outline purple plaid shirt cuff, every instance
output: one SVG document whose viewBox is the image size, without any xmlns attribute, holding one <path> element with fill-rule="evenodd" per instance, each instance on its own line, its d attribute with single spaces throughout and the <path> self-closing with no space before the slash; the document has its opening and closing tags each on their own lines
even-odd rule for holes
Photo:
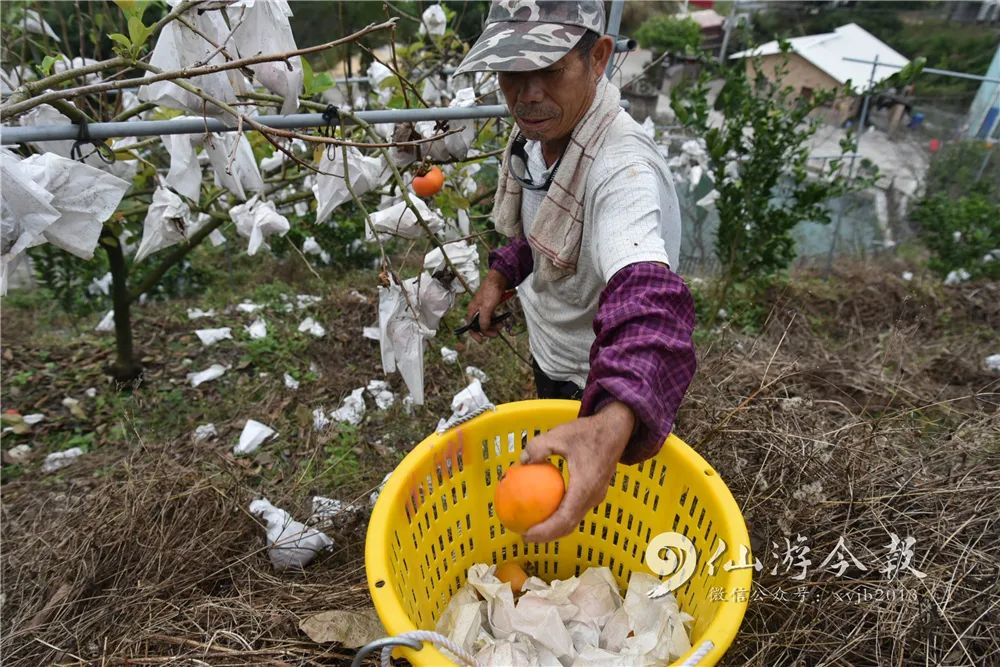
<svg viewBox="0 0 1000 667">
<path fill-rule="evenodd" d="M 498 271 L 507 279 L 509 289 L 517 287 L 533 270 L 534 262 L 531 247 L 524 236 L 516 236 L 507 245 L 494 249 L 489 253 L 488 262 L 489 268 Z"/>
<path fill-rule="evenodd" d="M 638 463 L 655 455 L 671 431 L 678 409 L 696 369 L 696 357 L 692 339 L 695 317 L 693 299 L 684 281 L 665 265 L 654 262 L 641 262 L 627 266 L 616 273 L 602 291 L 594 324 L 596 339 L 590 350 L 590 370 L 583 396 L 579 416 L 592 416 L 614 399 L 626 404 L 635 414 L 636 427 L 620 461 L 626 464 Z"/>
</svg>

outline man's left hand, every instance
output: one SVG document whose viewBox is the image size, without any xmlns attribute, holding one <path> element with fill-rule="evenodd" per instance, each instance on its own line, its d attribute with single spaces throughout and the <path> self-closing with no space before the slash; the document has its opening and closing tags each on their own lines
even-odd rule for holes
<svg viewBox="0 0 1000 667">
<path fill-rule="evenodd" d="M 569 472 L 569 481 L 566 493 L 555 513 L 546 520 L 530 528 L 522 537 L 528 542 L 547 542 L 571 534 L 586 514 L 604 500 L 619 460 L 632 434 L 635 421 L 631 408 L 615 400 L 590 417 L 583 417 L 556 427 L 530 440 L 521 456 L 521 463 L 536 463 L 545 461 L 550 455 L 557 454 L 566 459 Z"/>
</svg>

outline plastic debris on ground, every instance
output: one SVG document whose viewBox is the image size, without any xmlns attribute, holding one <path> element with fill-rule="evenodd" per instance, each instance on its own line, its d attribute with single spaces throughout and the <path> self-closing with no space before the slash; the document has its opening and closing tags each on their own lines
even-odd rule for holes
<svg viewBox="0 0 1000 667">
<path fill-rule="evenodd" d="M 216 314 L 213 308 L 212 309 L 205 311 L 198 308 L 189 308 L 187 311 L 187 315 L 190 320 L 200 319 L 207 317 L 214 317 Z"/>
<path fill-rule="evenodd" d="M 477 380 L 485 384 L 488 380 L 488 377 L 486 373 L 477 367 L 471 366 L 466 366 L 465 371 L 466 376 Z"/>
<path fill-rule="evenodd" d="M 313 336 L 319 338 L 324 336 L 326 332 L 325 328 L 311 317 L 306 317 L 299 325 L 297 330 L 301 333 L 305 333 L 307 332 Z"/>
<path fill-rule="evenodd" d="M 62 451 L 48 454 L 44 460 L 42 467 L 42 473 L 50 473 L 67 466 L 71 464 L 80 456 L 84 453 L 83 449 L 79 447 L 75 447 Z"/>
<path fill-rule="evenodd" d="M 444 363 L 451 364 L 457 363 L 458 357 L 458 352 L 445 346 L 442 346 L 441 351 L 442 361 L 443 359 Z"/>
<path fill-rule="evenodd" d="M 321 431 L 325 429 L 330 425 L 331 421 L 326 415 L 326 411 L 322 408 L 317 408 L 312 411 L 314 430 Z"/>
<path fill-rule="evenodd" d="M 11 448 L 4 453 L 4 461 L 13 464 L 22 464 L 29 461 L 32 450 L 29 444 L 20 444 Z"/>
<path fill-rule="evenodd" d="M 385 475 L 383 479 L 375 491 L 372 492 L 369 497 L 369 505 L 373 507 L 376 503 L 379 496 L 381 492 L 384 488 L 391 475 L 391 471 Z"/>
<path fill-rule="evenodd" d="M 987 369 L 994 372 L 1000 372 L 1000 354 L 995 354 L 987 356 L 984 362 Z"/>
<path fill-rule="evenodd" d="M 239 312 L 248 313 L 253 313 L 264 307 L 261 305 L 246 301 L 244 301 L 237 305 L 236 308 Z"/>
<path fill-rule="evenodd" d="M 223 328 L 201 329 L 195 331 L 197 336 L 204 346 L 208 347 L 222 340 L 228 339 L 232 339 L 231 327 L 221 327 Z"/>
<path fill-rule="evenodd" d="M 481 382 L 476 378 L 469 385 L 454 396 L 451 404 L 452 414 L 447 420 L 440 418 L 436 430 L 440 433 L 445 431 L 463 418 L 475 411 L 492 405 L 482 388 Z"/>
<path fill-rule="evenodd" d="M 292 376 L 287 372 L 283 374 L 283 379 L 285 387 L 292 390 L 296 390 L 299 389 L 300 383 Z"/>
<path fill-rule="evenodd" d="M 378 409 L 383 410 L 387 409 L 393 405 L 395 401 L 395 394 L 390 390 L 387 382 L 382 380 L 371 380 L 367 385 L 366 390 L 371 397 L 375 400 Z"/>
<path fill-rule="evenodd" d="M 23 416 L 23 420 L 25 424 L 31 425 L 35 425 L 41 422 L 45 419 L 45 415 L 41 413 L 31 413 Z"/>
<path fill-rule="evenodd" d="M 207 424 L 199 425 L 194 432 L 194 442 L 201 442 L 210 438 L 214 438 L 218 435 L 216 427 L 212 422 Z"/>
<path fill-rule="evenodd" d="M 114 310 L 109 310 L 102 318 L 95 328 L 95 331 L 104 333 L 113 331 L 115 323 L 114 318 Z"/>
<path fill-rule="evenodd" d="M 950 271 L 947 275 L 944 281 L 945 285 L 950 286 L 959 284 L 968 281 L 971 277 L 970 273 L 963 268 Z"/>
<path fill-rule="evenodd" d="M 345 398 L 340 408 L 335 410 L 330 413 L 330 419 L 335 421 L 345 422 L 356 426 L 362 422 L 365 411 L 365 404 L 363 395 L 365 387 L 354 389 L 349 396 Z"/>
<path fill-rule="evenodd" d="M 261 201 L 256 194 L 244 204 L 232 207 L 229 212 L 231 218 L 234 222 L 238 234 L 249 239 L 247 253 L 251 256 L 255 255 L 262 246 L 266 247 L 266 238 L 272 235 L 284 236 L 290 230 L 290 223 L 285 217 L 278 213 L 273 202 L 267 201 Z"/>
<path fill-rule="evenodd" d="M 904 271 L 901 275 L 902 280 L 903 280 L 907 282 L 912 281 L 914 275 L 912 272 L 908 271 Z"/>
<path fill-rule="evenodd" d="M 187 374 L 187 380 L 191 382 L 192 386 L 196 387 L 205 382 L 211 381 L 219 378 L 228 370 L 228 366 L 220 364 L 215 364 L 200 372 Z"/>
<path fill-rule="evenodd" d="M 477 564 L 469 567 L 466 583 L 453 597 L 438 620 L 436 630 L 475 655 L 479 665 L 559 665 L 571 667 L 600 665 L 609 667 L 658 666 L 671 663 L 690 649 L 689 630 L 693 618 L 680 610 L 673 594 L 650 600 L 648 594 L 661 580 L 642 571 L 632 574 L 624 600 L 608 567 L 590 567 L 577 577 L 547 583 L 533 575 L 525 582 L 522 593 L 515 596 L 509 584 L 496 579 L 494 565 Z"/>
<path fill-rule="evenodd" d="M 267 329 L 266 324 L 263 319 L 258 318 L 250 325 L 244 327 L 251 339 L 261 339 L 267 337 Z"/>
<path fill-rule="evenodd" d="M 276 431 L 264 424 L 252 419 L 248 419 L 240 436 L 239 442 L 233 447 L 233 453 L 237 455 L 243 455 L 252 453 L 258 449 L 264 442 L 276 435 Z"/>
<path fill-rule="evenodd" d="M 249 508 L 250 513 L 261 518 L 266 523 L 266 536 L 269 557 L 275 571 L 300 570 L 306 567 L 320 552 L 333 547 L 333 540 L 321 532 L 293 519 L 285 510 L 275 507 L 266 499 L 251 501 Z"/>
<path fill-rule="evenodd" d="M 312 514 L 307 523 L 314 524 L 328 522 L 335 519 L 339 516 L 346 514 L 352 514 L 361 511 L 364 507 L 354 503 L 350 503 L 337 499 L 333 499 L 315 495 L 312 499 Z"/>
</svg>

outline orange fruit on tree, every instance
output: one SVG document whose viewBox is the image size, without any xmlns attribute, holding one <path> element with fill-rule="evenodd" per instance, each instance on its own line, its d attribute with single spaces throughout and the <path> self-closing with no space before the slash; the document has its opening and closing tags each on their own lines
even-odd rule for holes
<svg viewBox="0 0 1000 667">
<path fill-rule="evenodd" d="M 507 529 L 520 535 L 533 526 L 545 520 L 555 512 L 565 494 L 565 485 L 562 475 L 556 466 L 548 462 L 524 464 L 516 463 L 510 467 L 496 486 L 494 500 L 494 506 L 498 518 Z"/>
<path fill-rule="evenodd" d="M 512 561 L 508 561 L 498 566 L 494 574 L 501 582 L 510 583 L 511 588 L 513 593 L 520 593 L 529 575 L 525 571 L 517 562 Z"/>
<path fill-rule="evenodd" d="M 413 180 L 412 186 L 413 190 L 418 196 L 426 198 L 435 195 L 442 189 L 444 181 L 444 175 L 439 167 L 433 166 L 424 173 L 417 175 Z"/>
</svg>

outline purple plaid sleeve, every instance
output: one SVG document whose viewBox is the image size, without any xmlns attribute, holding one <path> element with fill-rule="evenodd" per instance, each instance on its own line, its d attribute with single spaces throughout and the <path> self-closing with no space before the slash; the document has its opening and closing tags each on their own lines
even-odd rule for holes
<svg viewBox="0 0 1000 667">
<path fill-rule="evenodd" d="M 583 396 L 580 416 L 590 416 L 615 399 L 629 406 L 636 418 L 636 427 L 621 459 L 624 464 L 638 463 L 656 454 L 671 431 L 677 411 L 695 372 L 696 360 L 692 337 L 695 320 L 693 299 L 684 281 L 665 265 L 654 262 L 642 262 L 629 265 L 617 272 L 602 291 L 594 324 L 596 339 L 590 350 L 590 370 Z"/>
<path fill-rule="evenodd" d="M 488 260 L 489 268 L 499 271 L 507 280 L 509 288 L 517 287 L 533 270 L 534 261 L 531 248 L 525 237 L 517 236 L 506 245 L 490 251 Z"/>
</svg>

